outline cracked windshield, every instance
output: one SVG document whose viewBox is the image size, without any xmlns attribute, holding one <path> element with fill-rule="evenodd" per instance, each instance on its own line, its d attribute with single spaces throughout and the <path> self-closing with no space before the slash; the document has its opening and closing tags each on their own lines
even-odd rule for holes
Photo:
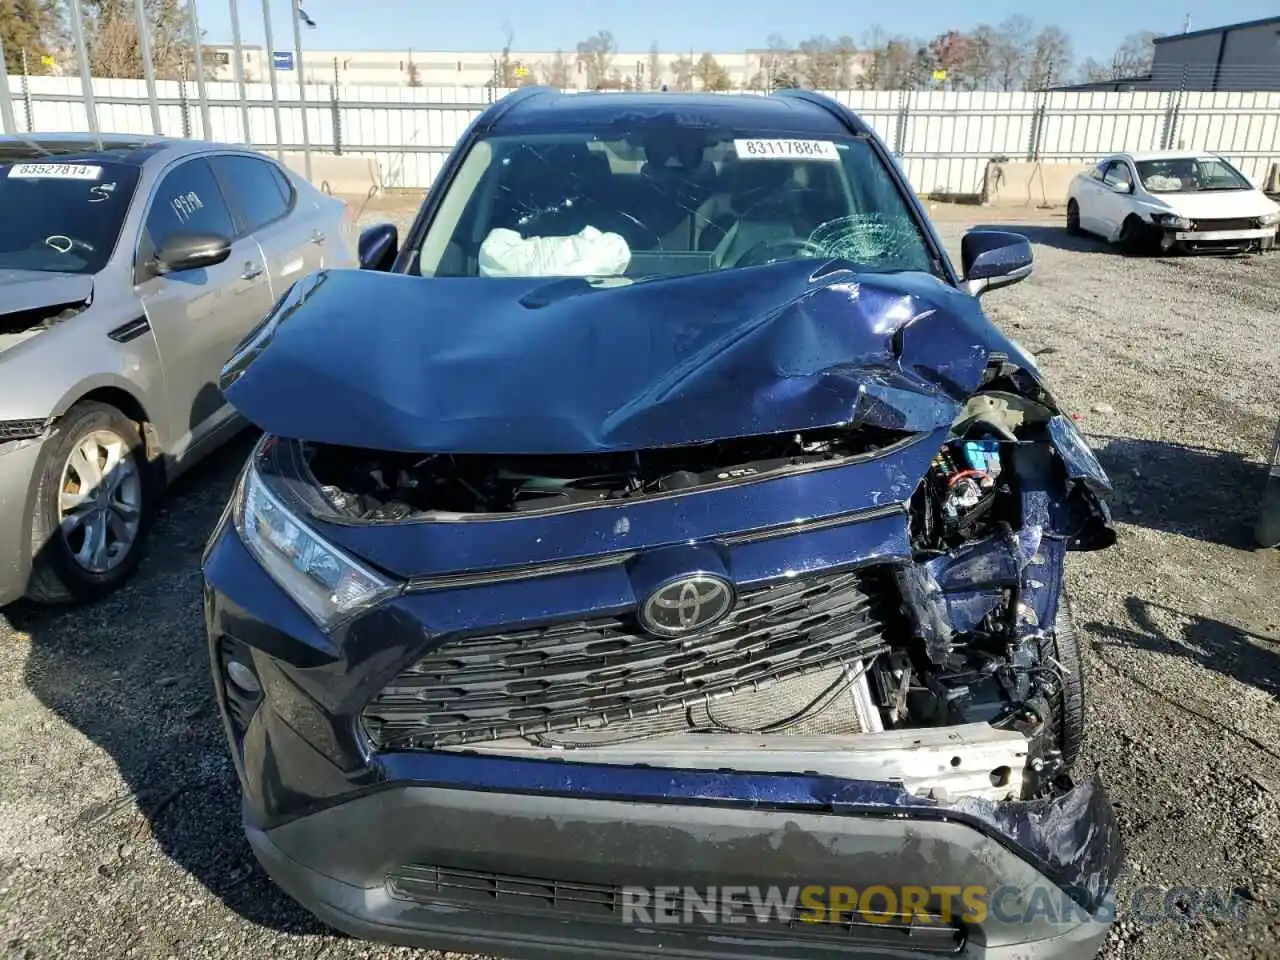
<svg viewBox="0 0 1280 960">
<path fill-rule="evenodd" d="M 627 134 L 576 131 L 551 135 L 494 137 L 479 142 L 464 160 L 417 255 L 417 273 L 439 277 L 520 277 L 543 276 L 650 279 L 743 267 L 799 258 L 842 258 L 867 272 L 932 271 L 933 259 L 902 195 L 871 145 L 861 138 L 809 139 L 779 138 L 684 125 L 650 124 Z"/>
</svg>

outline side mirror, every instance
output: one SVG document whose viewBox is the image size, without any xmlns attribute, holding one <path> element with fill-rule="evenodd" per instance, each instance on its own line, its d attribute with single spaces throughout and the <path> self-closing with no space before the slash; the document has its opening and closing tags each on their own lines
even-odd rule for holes
<svg viewBox="0 0 1280 960">
<path fill-rule="evenodd" d="M 358 240 L 358 262 L 361 269 L 385 272 L 390 269 L 398 251 L 398 229 L 393 223 L 382 223 L 367 228 L 360 233 Z"/>
<path fill-rule="evenodd" d="M 170 235 L 155 253 L 155 272 L 160 275 L 212 266 L 226 261 L 231 254 L 231 239 L 217 233 L 177 233 Z"/>
<path fill-rule="evenodd" d="M 976 297 L 988 290 L 1008 285 L 1022 280 L 1031 275 L 1033 267 L 1033 255 L 1030 243 L 1024 235 L 1010 232 L 991 230 L 973 230 L 962 236 L 961 257 L 964 274 L 964 289 Z"/>
</svg>

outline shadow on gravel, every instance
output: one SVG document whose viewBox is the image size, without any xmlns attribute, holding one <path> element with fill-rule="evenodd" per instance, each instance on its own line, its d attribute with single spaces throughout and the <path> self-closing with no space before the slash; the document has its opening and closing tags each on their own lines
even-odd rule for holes
<svg viewBox="0 0 1280 960">
<path fill-rule="evenodd" d="M 1138 649 L 1183 657 L 1209 670 L 1217 672 L 1280 699 L 1280 655 L 1274 641 L 1238 628 L 1219 620 L 1193 615 L 1131 595 L 1125 603 L 1132 630 L 1096 622 L 1085 624 L 1085 630 L 1099 639 L 1094 642 L 1095 651 L 1110 645 L 1124 644 Z"/>
<path fill-rule="evenodd" d="M 73 794 L 60 794 L 63 805 L 49 810 L 80 849 L 117 851 L 102 861 L 82 864 L 83 876 L 127 880 L 129 873 L 142 870 L 130 853 L 149 833 L 166 855 L 244 918 L 281 932 L 319 934 L 331 932 L 270 883 L 256 862 L 241 830 L 238 787 L 213 701 L 202 609 L 200 562 L 203 547 L 228 498 L 235 477 L 254 439 L 248 434 L 233 441 L 176 483 L 162 504 L 139 575 L 119 593 L 91 606 L 60 609 L 21 603 L 4 611 L 13 626 L 31 637 L 24 681 L 41 703 L 112 756 L 128 788 L 123 795 L 95 804 Z M 75 782 L 75 770 L 60 769 L 56 753 L 45 759 L 52 781 Z M 158 877 L 141 881 L 144 889 L 164 882 Z"/>
<path fill-rule="evenodd" d="M 1091 434 L 1089 440 L 1116 488 L 1111 504 L 1114 519 L 1122 522 L 1240 549 L 1254 549 L 1252 530 L 1265 482 L 1265 466 L 1237 453 L 1168 442 Z"/>
<path fill-rule="evenodd" d="M 973 225 L 970 229 L 1008 231 L 1023 235 L 1033 244 L 1052 247 L 1072 252 L 1120 255 L 1100 238 L 1085 236 L 1073 237 L 1066 232 L 1065 221 L 1050 225 L 1042 224 L 1020 223 L 1012 221 Z"/>
</svg>

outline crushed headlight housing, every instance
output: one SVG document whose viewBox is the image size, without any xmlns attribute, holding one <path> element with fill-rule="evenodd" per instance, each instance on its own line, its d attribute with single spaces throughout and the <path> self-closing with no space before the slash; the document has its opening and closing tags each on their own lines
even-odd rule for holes
<svg viewBox="0 0 1280 960">
<path fill-rule="evenodd" d="M 398 590 L 399 586 L 321 538 L 310 529 L 269 490 L 254 462 L 245 471 L 236 499 L 234 513 L 235 526 L 243 542 L 262 567 L 318 625 L 327 630 Z"/>
<path fill-rule="evenodd" d="M 1258 218 L 1259 222 L 1262 226 L 1270 226 L 1280 224 L 1280 211 L 1268 213 L 1262 215 Z"/>
<path fill-rule="evenodd" d="M 1193 224 L 1191 219 L 1171 213 L 1165 213 L 1155 216 L 1156 222 L 1165 227 L 1176 229 L 1187 230 L 1192 228 Z"/>
</svg>

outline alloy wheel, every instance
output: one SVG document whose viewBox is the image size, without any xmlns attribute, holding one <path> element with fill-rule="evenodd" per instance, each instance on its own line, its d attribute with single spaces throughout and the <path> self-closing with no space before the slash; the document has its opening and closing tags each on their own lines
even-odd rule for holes
<svg viewBox="0 0 1280 960">
<path fill-rule="evenodd" d="M 112 570 L 128 557 L 138 539 L 143 499 L 142 479 L 130 447 L 124 438 L 109 430 L 97 430 L 83 436 L 74 446 L 63 467 L 58 500 L 59 531 L 77 564 L 87 571 L 98 574 Z"/>
</svg>

